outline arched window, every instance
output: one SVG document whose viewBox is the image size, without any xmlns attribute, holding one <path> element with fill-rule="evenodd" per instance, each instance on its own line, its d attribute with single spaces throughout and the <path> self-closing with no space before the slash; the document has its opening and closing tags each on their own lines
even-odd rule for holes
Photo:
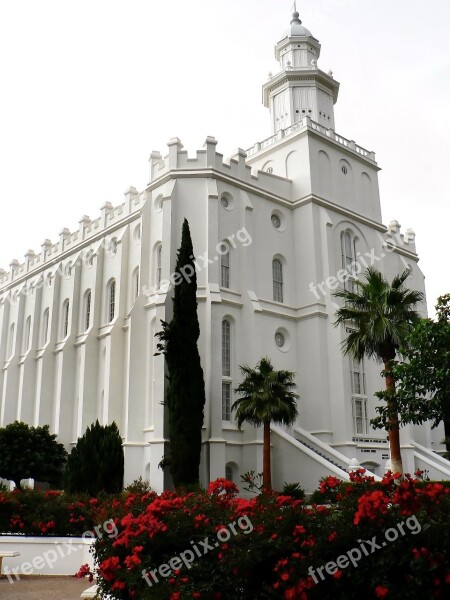
<svg viewBox="0 0 450 600">
<path fill-rule="evenodd" d="M 108 286 L 107 303 L 107 319 L 109 323 L 112 322 L 115 316 L 116 302 L 116 283 L 114 279 L 110 281 Z"/>
<path fill-rule="evenodd" d="M 221 254 L 221 287 L 228 288 L 230 287 L 230 248 L 226 243 L 222 243 L 223 250 L 227 250 Z"/>
<path fill-rule="evenodd" d="M 84 306 L 84 331 L 87 331 L 89 329 L 91 320 L 91 303 L 92 297 L 91 290 L 88 290 L 85 295 Z"/>
<path fill-rule="evenodd" d="M 159 289 L 161 285 L 162 277 L 162 245 L 157 246 L 156 255 L 156 289 Z"/>
<path fill-rule="evenodd" d="M 229 464 L 227 464 L 225 468 L 225 479 L 229 481 L 233 482 L 233 467 Z"/>
<path fill-rule="evenodd" d="M 222 421 L 231 421 L 231 396 L 232 392 L 231 369 L 231 326 L 229 320 L 226 319 L 222 321 L 222 401 Z"/>
<path fill-rule="evenodd" d="M 61 330 L 62 334 L 62 338 L 66 338 L 68 336 L 69 330 L 69 323 L 70 305 L 69 300 L 65 300 L 62 311 L 62 322 L 61 320 L 62 326 Z"/>
<path fill-rule="evenodd" d="M 273 301 L 283 303 L 284 299 L 283 288 L 283 266 L 281 260 L 277 258 L 275 258 L 272 263 L 273 287 Z"/>
<path fill-rule="evenodd" d="M 341 241 L 342 268 L 347 271 L 348 271 L 349 275 L 348 279 L 344 283 L 344 288 L 348 291 L 354 291 L 355 264 L 355 239 L 353 235 L 350 231 L 345 231 L 342 236 Z"/>
<path fill-rule="evenodd" d="M 138 267 L 134 270 L 133 274 L 132 283 L 132 287 L 133 301 L 134 301 L 139 297 L 140 287 L 140 274 L 139 267 Z"/>
<path fill-rule="evenodd" d="M 15 331 L 15 324 L 13 323 L 10 327 L 9 333 L 8 346 L 8 358 L 12 358 L 14 351 Z"/>
<path fill-rule="evenodd" d="M 25 353 L 29 350 L 30 346 L 31 338 L 31 316 L 28 316 L 28 317 L 26 321 L 24 332 L 23 343 L 23 353 Z"/>
<path fill-rule="evenodd" d="M 231 374 L 231 330 L 230 323 L 227 319 L 222 322 L 222 375 L 229 377 Z"/>
<path fill-rule="evenodd" d="M 44 346 L 47 342 L 48 338 L 49 320 L 49 308 L 46 308 L 43 314 L 42 320 L 41 339 L 41 345 Z"/>
</svg>

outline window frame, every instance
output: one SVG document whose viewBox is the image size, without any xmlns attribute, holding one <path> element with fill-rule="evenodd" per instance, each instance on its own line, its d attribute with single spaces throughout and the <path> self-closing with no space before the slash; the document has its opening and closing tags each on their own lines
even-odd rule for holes
<svg viewBox="0 0 450 600">
<path fill-rule="evenodd" d="M 368 399 L 366 385 L 365 369 L 364 360 L 358 361 L 352 357 L 349 357 L 350 367 L 350 378 L 352 405 L 352 410 L 353 430 L 355 436 L 363 436 L 370 434 L 370 426 L 367 407 Z M 357 409 L 360 405 L 361 410 Z M 359 416 L 358 412 L 362 413 Z M 360 423 L 361 427 L 358 426 Z"/>
<path fill-rule="evenodd" d="M 84 327 L 84 332 L 88 331 L 91 325 L 91 320 L 92 298 L 92 293 L 91 289 L 88 289 L 85 294 L 84 307 L 83 315 L 84 321 L 83 325 Z"/>
<path fill-rule="evenodd" d="M 230 289 L 231 271 L 231 253 L 229 245 L 225 242 L 221 242 L 227 249 L 226 253 L 221 253 L 220 262 L 220 287 L 227 289 Z"/>
<path fill-rule="evenodd" d="M 61 338 L 64 339 L 68 338 L 69 333 L 70 311 L 70 300 L 66 299 L 62 305 L 61 326 Z"/>
<path fill-rule="evenodd" d="M 274 257 L 272 261 L 272 273 L 273 295 L 273 301 L 275 302 L 284 303 L 284 270 L 283 261 L 278 257 Z"/>
<path fill-rule="evenodd" d="M 113 322 L 115 318 L 116 314 L 116 279 L 111 279 L 108 284 L 107 291 L 107 307 L 106 305 L 107 313 L 106 315 L 107 319 L 107 323 L 109 324 Z"/>
</svg>

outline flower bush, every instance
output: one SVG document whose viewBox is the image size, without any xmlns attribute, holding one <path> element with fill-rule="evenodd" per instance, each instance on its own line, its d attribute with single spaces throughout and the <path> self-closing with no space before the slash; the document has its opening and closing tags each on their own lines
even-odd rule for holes
<svg viewBox="0 0 450 600">
<path fill-rule="evenodd" d="M 260 494 L 250 499 L 238 497 L 236 485 L 222 478 L 212 483 L 207 490 L 157 494 L 140 485 L 119 495 L 97 498 L 72 496 L 59 492 L 0 492 L 0 532 L 40 535 L 79 535 L 109 520 L 114 526 L 96 540 L 93 549 L 98 567 L 95 574 L 102 593 L 116 600 L 149 599 L 181 600 L 194 598 L 220 600 L 268 599 L 277 598 L 289 600 L 384 598 L 390 599 L 445 598 L 450 595 L 450 489 L 445 482 L 425 482 L 407 475 L 402 480 L 389 474 L 379 483 L 359 471 L 351 475 L 351 484 L 330 476 L 322 481 L 311 505 L 286 493 Z M 87 565 L 82 565 L 79 575 L 93 577 Z"/>
<path fill-rule="evenodd" d="M 301 500 L 282 494 L 260 495 L 251 499 L 238 498 L 236 486 L 223 479 L 213 482 L 206 491 L 177 494 L 173 492 L 134 494 L 116 501 L 114 508 L 118 535 L 113 539 L 104 538 L 96 541 L 94 551 L 98 566 L 98 582 L 102 592 L 117 600 L 140 599 L 161 599 L 180 600 L 195 598 L 226 600 L 283 598 L 287 600 L 385 598 L 403 599 L 448 597 L 450 593 L 450 529 L 447 522 L 450 509 L 450 489 L 439 483 L 424 483 L 409 475 L 400 481 L 390 473 L 379 483 L 359 471 L 351 476 L 351 485 L 330 477 L 321 482 L 319 494 L 325 497 L 334 496 L 335 506 L 306 505 Z M 245 519 L 246 530 L 238 526 L 240 519 Z"/>
<path fill-rule="evenodd" d="M 20 534 L 38 536 L 81 536 L 84 531 L 91 530 L 98 522 L 98 501 L 87 496 L 65 494 L 59 491 L 52 490 L 44 492 L 29 490 L 15 490 L 11 492 L 0 492 L 0 534 Z"/>
</svg>

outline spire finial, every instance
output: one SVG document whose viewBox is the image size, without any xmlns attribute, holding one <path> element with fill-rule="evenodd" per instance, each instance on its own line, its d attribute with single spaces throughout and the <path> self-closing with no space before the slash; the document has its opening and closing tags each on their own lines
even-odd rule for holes
<svg viewBox="0 0 450 600">
<path fill-rule="evenodd" d="M 294 24 L 302 25 L 302 21 L 299 18 L 299 14 L 297 10 L 296 1 L 297 0 L 295 0 L 293 6 L 293 10 L 294 8 L 292 15 L 293 19 L 291 21 L 291 25 Z"/>
</svg>

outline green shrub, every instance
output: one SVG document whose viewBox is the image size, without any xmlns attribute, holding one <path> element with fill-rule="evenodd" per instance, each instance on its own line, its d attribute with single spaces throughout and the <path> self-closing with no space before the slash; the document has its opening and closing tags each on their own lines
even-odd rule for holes
<svg viewBox="0 0 450 600">
<path fill-rule="evenodd" d="M 299 500 L 304 500 L 305 496 L 305 492 L 299 483 L 285 483 L 282 490 L 282 495 L 286 495 Z"/>
<path fill-rule="evenodd" d="M 140 477 L 127 486 L 124 491 L 133 494 L 145 494 L 151 491 L 150 483 L 148 481 L 144 481 L 141 475 Z"/>
<path fill-rule="evenodd" d="M 72 450 L 67 462 L 65 474 L 65 489 L 70 492 L 86 493 L 96 497 L 100 492 L 110 493 L 117 493 L 123 490 L 124 464 L 124 456 L 121 437 L 117 426 L 114 422 L 110 425 L 102 426 L 98 421 L 88 428 L 83 436 L 79 438 L 76 445 Z"/>
</svg>

